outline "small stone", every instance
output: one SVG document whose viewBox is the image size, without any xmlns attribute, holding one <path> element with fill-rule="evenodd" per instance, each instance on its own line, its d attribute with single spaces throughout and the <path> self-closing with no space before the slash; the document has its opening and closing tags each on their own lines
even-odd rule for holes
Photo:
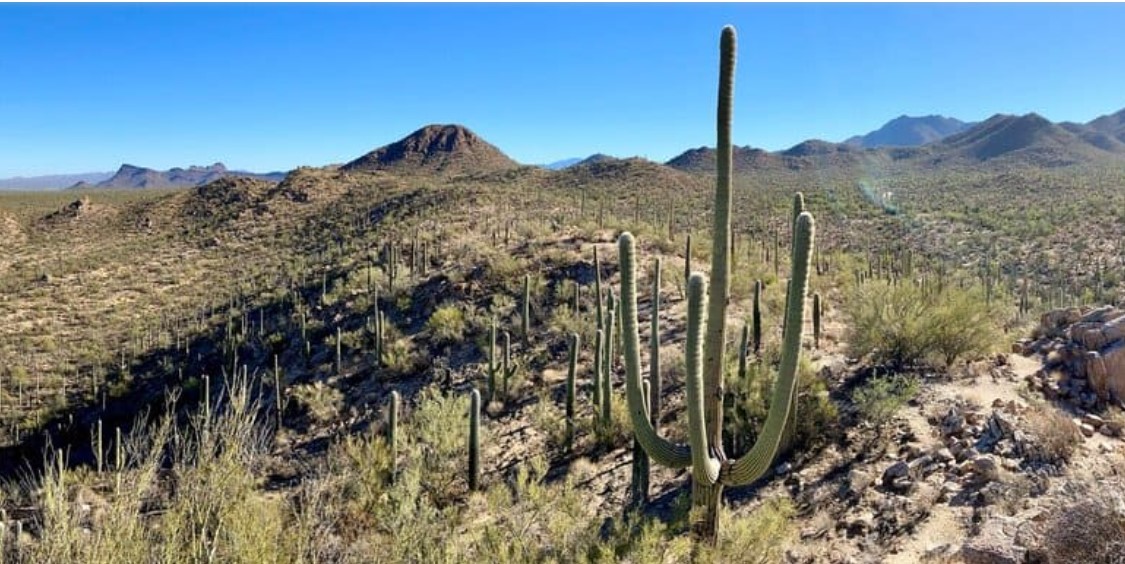
<svg viewBox="0 0 1125 564">
<path fill-rule="evenodd" d="M 977 457 L 972 460 L 972 470 L 980 481 L 987 482 L 991 482 L 997 480 L 1000 475 L 1000 467 L 995 457 L 991 455 L 983 455 Z"/>
<path fill-rule="evenodd" d="M 903 461 L 898 461 L 885 470 L 883 476 L 883 484 L 886 486 L 890 485 L 897 479 L 907 477 L 910 472 L 910 468 L 909 464 Z"/>
<path fill-rule="evenodd" d="M 778 476 L 783 476 L 787 474 L 792 471 L 792 465 L 789 461 L 781 464 L 776 467 L 775 472 Z"/>
<path fill-rule="evenodd" d="M 941 448 L 934 452 L 933 457 L 934 460 L 941 463 L 947 463 L 955 460 L 954 454 L 952 452 L 950 448 Z"/>
<path fill-rule="evenodd" d="M 1087 424 L 1096 429 L 1101 428 L 1105 423 L 1104 419 L 1094 414 L 1087 413 L 1082 415 L 1081 419 L 1081 423 Z"/>
<path fill-rule="evenodd" d="M 1085 437 L 1092 437 L 1095 433 L 1095 428 L 1091 425 L 1084 423 L 1079 424 L 1079 429 Z"/>
</svg>

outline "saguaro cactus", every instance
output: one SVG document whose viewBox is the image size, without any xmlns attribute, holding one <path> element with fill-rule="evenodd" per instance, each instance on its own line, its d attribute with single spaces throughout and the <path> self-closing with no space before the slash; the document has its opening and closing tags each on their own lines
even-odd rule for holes
<svg viewBox="0 0 1125 564">
<path fill-rule="evenodd" d="M 392 466 L 392 474 L 397 471 L 397 435 L 398 417 L 400 402 L 400 394 L 393 389 L 390 394 L 390 400 L 388 409 L 386 439 L 390 455 Z"/>
<path fill-rule="evenodd" d="M 578 333 L 572 333 L 570 337 L 570 348 L 569 355 L 568 372 L 566 384 L 566 401 L 565 405 L 566 421 L 566 447 L 569 451 L 572 448 L 575 431 L 575 425 L 574 421 L 575 415 L 576 377 L 580 339 Z"/>
<path fill-rule="evenodd" d="M 530 292 L 531 278 L 529 274 L 524 277 L 522 308 L 522 327 L 521 325 L 523 343 L 527 344 L 530 340 Z"/>
<path fill-rule="evenodd" d="M 753 447 L 742 458 L 731 461 L 722 452 L 722 410 L 726 309 L 729 292 L 729 248 L 732 150 L 730 131 L 735 53 L 735 31 L 727 26 L 722 32 L 718 120 L 718 180 L 716 186 L 714 225 L 712 235 L 712 281 L 709 301 L 705 294 L 707 286 L 702 274 L 693 273 L 688 281 L 687 336 L 685 385 L 689 427 L 689 445 L 674 444 L 659 436 L 650 421 L 642 388 L 637 313 L 635 241 L 631 233 L 623 233 L 618 241 L 621 270 L 621 305 L 628 408 L 637 440 L 655 462 L 675 468 L 691 467 L 693 479 L 693 504 L 700 519 L 692 525 L 697 535 L 711 542 L 716 538 L 718 513 L 723 486 L 750 484 L 769 470 L 778 452 L 797 389 L 797 368 L 800 352 L 800 338 L 814 229 L 813 217 L 805 211 L 798 216 L 793 244 L 792 287 L 785 312 L 788 327 L 797 329 L 784 332 L 781 363 L 766 421 Z"/>
<path fill-rule="evenodd" d="M 753 298 L 752 321 L 751 319 L 754 347 L 754 352 L 755 356 L 760 356 L 761 352 L 762 338 L 762 330 L 761 323 L 762 319 L 761 310 L 761 295 L 763 286 L 761 280 L 759 279 L 755 281 Z"/>
<path fill-rule="evenodd" d="M 819 349 L 822 323 L 821 324 L 822 310 L 822 305 L 820 293 L 813 293 L 813 321 L 814 344 L 815 348 Z"/>
<path fill-rule="evenodd" d="M 477 490 L 479 487 L 480 471 L 480 410 L 481 398 L 478 390 L 473 388 L 470 395 L 469 432 L 469 470 L 468 481 L 470 490 Z"/>
</svg>

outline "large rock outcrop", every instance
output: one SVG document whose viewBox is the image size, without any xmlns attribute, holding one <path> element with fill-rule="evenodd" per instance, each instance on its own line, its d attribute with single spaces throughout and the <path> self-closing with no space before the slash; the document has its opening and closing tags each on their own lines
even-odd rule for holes
<svg viewBox="0 0 1125 564">
<path fill-rule="evenodd" d="M 1046 393 L 1074 397 L 1088 409 L 1091 404 L 1116 402 L 1125 405 L 1125 310 L 1109 305 L 1096 308 L 1072 308 L 1053 310 L 1043 314 L 1033 340 L 1019 343 L 1019 351 L 1025 354 L 1040 353 L 1044 355 L 1045 370 L 1050 371 L 1061 371 L 1065 377 L 1061 382 L 1043 381 Z"/>
</svg>

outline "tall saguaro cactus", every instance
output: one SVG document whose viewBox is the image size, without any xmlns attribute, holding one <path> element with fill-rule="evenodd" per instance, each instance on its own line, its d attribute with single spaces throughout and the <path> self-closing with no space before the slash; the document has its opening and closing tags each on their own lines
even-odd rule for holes
<svg viewBox="0 0 1125 564">
<path fill-rule="evenodd" d="M 741 459 L 728 460 L 722 450 L 722 411 L 726 310 L 729 293 L 729 247 L 731 192 L 731 114 L 735 52 L 735 31 L 729 25 L 722 32 L 718 121 L 718 171 L 715 197 L 710 296 L 705 295 L 708 286 L 702 274 L 693 272 L 687 283 L 686 407 L 688 412 L 689 445 L 675 444 L 659 436 L 649 418 L 641 375 L 638 332 L 635 241 L 631 233 L 623 233 L 618 241 L 621 276 L 620 316 L 623 322 L 623 341 L 628 409 L 637 440 L 654 462 L 675 468 L 692 467 L 694 505 L 699 520 L 692 525 L 697 535 L 711 542 L 716 538 L 718 513 L 723 486 L 748 485 L 767 473 L 781 446 L 783 431 L 792 414 L 792 406 L 797 390 L 797 367 L 814 229 L 813 217 L 802 211 L 795 221 L 791 286 L 785 310 L 786 325 L 797 330 L 784 331 L 781 362 L 766 421 L 753 447 Z"/>
</svg>

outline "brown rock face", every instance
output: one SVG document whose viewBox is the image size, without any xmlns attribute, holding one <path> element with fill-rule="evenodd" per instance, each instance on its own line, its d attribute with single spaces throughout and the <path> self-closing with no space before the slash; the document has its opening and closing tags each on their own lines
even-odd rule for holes
<svg viewBox="0 0 1125 564">
<path fill-rule="evenodd" d="M 1089 389 L 1100 401 L 1107 402 L 1115 401 L 1125 403 L 1125 310 L 1112 306 L 1085 309 L 1071 308 L 1051 311 L 1043 314 L 1037 333 L 1043 337 L 1026 348 L 1047 354 L 1048 363 L 1064 369 L 1069 377 L 1086 380 Z"/>
</svg>

